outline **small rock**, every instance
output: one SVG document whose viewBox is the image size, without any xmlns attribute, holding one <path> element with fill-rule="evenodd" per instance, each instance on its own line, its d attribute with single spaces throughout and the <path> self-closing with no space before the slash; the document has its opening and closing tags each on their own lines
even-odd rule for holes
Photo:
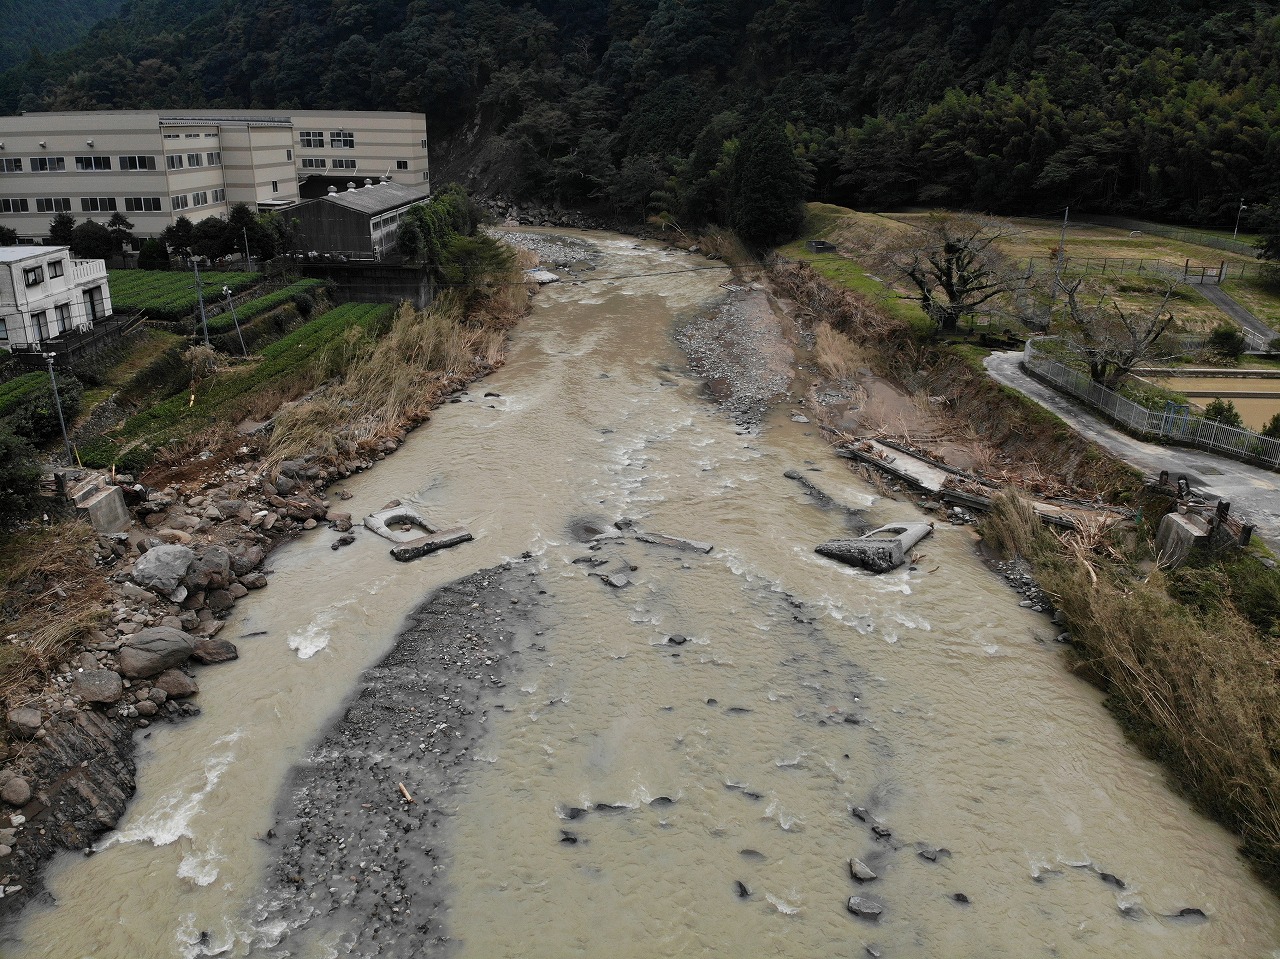
<svg viewBox="0 0 1280 959">
<path fill-rule="evenodd" d="M 614 574 L 607 576 L 602 576 L 603 581 L 608 585 L 614 588 L 622 588 L 628 586 L 630 581 L 627 577 L 621 574 Z"/>
<path fill-rule="evenodd" d="M 853 896 L 848 898 L 847 908 L 850 913 L 856 916 L 873 921 L 878 921 L 883 911 L 883 907 L 873 900 L 863 897 Z"/>
<path fill-rule="evenodd" d="M 42 722 L 42 716 L 39 710 L 29 707 L 15 707 L 7 712 L 7 719 L 10 730 L 16 735 L 22 737 L 31 737 L 40 729 Z"/>
<path fill-rule="evenodd" d="M 852 857 L 849 861 L 849 867 L 851 878 L 860 883 L 868 882 L 878 879 L 877 875 L 872 869 L 859 859 Z"/>
<path fill-rule="evenodd" d="M 969 904 L 970 900 L 968 896 L 962 892 L 959 892 L 952 894 L 951 899 L 955 902 L 961 904 Z"/>
<path fill-rule="evenodd" d="M 748 886 L 738 879 L 735 883 L 736 892 L 739 898 L 745 899 L 750 897 L 751 892 Z"/>
<path fill-rule="evenodd" d="M 143 630 L 128 639 L 117 655 L 119 670 L 127 678 L 146 678 L 185 662 L 194 650 L 193 638 L 183 631 L 164 626 L 158 626 Z"/>
<path fill-rule="evenodd" d="M 32 793 L 30 785 L 26 779 L 19 776 L 15 776 L 7 782 L 0 790 L 0 799 L 12 806 L 21 807 L 25 805 L 30 801 Z"/>
<path fill-rule="evenodd" d="M 144 717 L 150 717 L 156 715 L 159 710 L 159 706 L 154 701 L 147 699 L 138 703 L 135 708 L 139 716 Z"/>
<path fill-rule="evenodd" d="M 197 683 L 189 676 L 177 669 L 168 669 L 161 673 L 153 680 L 155 688 L 164 691 L 170 699 L 185 698 L 196 694 L 200 691 Z"/>
<path fill-rule="evenodd" d="M 234 660 L 238 658 L 238 651 L 236 646 L 228 640 L 208 637 L 202 637 L 195 640 L 192 658 L 203 664 L 207 665 Z"/>
<path fill-rule="evenodd" d="M 72 691 L 84 701 L 109 704 L 117 702 L 123 695 L 123 681 L 120 675 L 113 670 L 94 668 L 84 670 L 75 674 L 72 685 Z"/>
</svg>

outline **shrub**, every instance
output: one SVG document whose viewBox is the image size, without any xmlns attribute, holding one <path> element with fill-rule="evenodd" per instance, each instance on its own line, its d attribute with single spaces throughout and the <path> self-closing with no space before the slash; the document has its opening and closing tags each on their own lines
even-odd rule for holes
<svg viewBox="0 0 1280 959">
<path fill-rule="evenodd" d="M 1205 419 L 1217 421 L 1223 425 L 1239 428 L 1244 428 L 1243 420 L 1231 400 L 1224 400 L 1217 398 L 1210 402 L 1205 408 L 1203 415 Z"/>
<path fill-rule="evenodd" d="M 170 259 L 167 249 L 162 241 L 152 238 L 144 241 L 141 246 L 137 265 L 140 270 L 168 270 Z"/>
<path fill-rule="evenodd" d="M 1214 329 L 1208 338 L 1207 345 L 1210 351 L 1219 358 L 1231 360 L 1238 359 L 1244 352 L 1246 347 L 1244 335 L 1240 330 L 1228 325 L 1223 325 Z"/>
<path fill-rule="evenodd" d="M 39 482 L 42 471 L 36 459 L 34 451 L 24 439 L 7 429 L 0 427 L 0 528 L 7 528 L 30 516 L 37 510 L 39 491 Z"/>
<path fill-rule="evenodd" d="M 61 435 L 58 410 L 48 372 L 32 372 L 16 378 L 0 386 L 0 419 L 15 433 L 33 442 L 39 443 Z M 83 396 L 83 386 L 74 375 L 64 371 L 57 373 L 58 390 L 63 416 L 68 422 L 78 414 Z"/>
</svg>

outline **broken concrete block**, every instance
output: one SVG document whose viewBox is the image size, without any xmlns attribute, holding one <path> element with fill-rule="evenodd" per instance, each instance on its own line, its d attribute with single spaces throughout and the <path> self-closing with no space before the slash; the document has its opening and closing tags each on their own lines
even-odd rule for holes
<svg viewBox="0 0 1280 959">
<path fill-rule="evenodd" d="M 884 526 L 855 539 L 840 539 L 828 541 L 814 549 L 818 554 L 879 573 L 886 572 L 896 568 L 905 562 L 910 549 L 933 531 L 932 525 L 927 523 L 904 523 Z"/>
<path fill-rule="evenodd" d="M 455 527 L 450 529 L 433 532 L 399 544 L 392 548 L 389 554 L 399 562 L 407 562 L 436 551 L 470 541 L 474 538 L 465 528 Z"/>
</svg>

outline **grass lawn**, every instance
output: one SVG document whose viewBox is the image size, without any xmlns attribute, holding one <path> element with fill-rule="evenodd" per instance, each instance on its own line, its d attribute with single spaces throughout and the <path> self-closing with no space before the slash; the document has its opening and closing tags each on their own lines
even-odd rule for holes
<svg viewBox="0 0 1280 959">
<path fill-rule="evenodd" d="M 1251 312 L 1255 317 L 1275 330 L 1280 331 L 1280 295 L 1253 278 L 1231 278 L 1221 284 L 1222 290 Z"/>
<path fill-rule="evenodd" d="M 779 252 L 791 259 L 810 263 L 822 276 L 841 286 L 859 293 L 877 302 L 888 312 L 915 326 L 929 325 L 917 303 L 903 297 L 902 292 L 867 270 L 853 258 L 842 254 L 809 252 L 805 241 L 812 239 L 827 239 L 839 243 L 844 233 L 868 230 L 902 230 L 901 225 L 875 214 L 863 213 L 828 204 L 808 204 L 809 215 L 801 238 L 780 248 Z"/>
</svg>

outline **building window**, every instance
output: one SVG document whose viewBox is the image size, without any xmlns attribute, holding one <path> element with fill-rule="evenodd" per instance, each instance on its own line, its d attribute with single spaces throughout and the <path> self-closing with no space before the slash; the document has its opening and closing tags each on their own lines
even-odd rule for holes
<svg viewBox="0 0 1280 959">
<path fill-rule="evenodd" d="M 50 332 L 47 325 L 47 311 L 41 311 L 32 313 L 31 318 L 32 324 L 37 332 L 37 336 L 41 339 L 45 339 L 50 338 Z"/>
<path fill-rule="evenodd" d="M 47 197 L 36 199 L 36 209 L 38 213 L 46 213 L 69 212 L 71 208 L 71 202 L 69 197 Z"/>
<path fill-rule="evenodd" d="M 429 172 L 425 170 L 422 174 L 422 180 L 425 181 L 429 180 Z"/>
<path fill-rule="evenodd" d="M 354 149 L 355 145 L 354 138 L 354 134 L 340 131 L 330 133 L 330 148 L 337 148 Z"/>
<path fill-rule="evenodd" d="M 30 287 L 43 283 L 45 276 L 43 266 L 37 266 L 23 269 L 23 274 L 25 286 Z"/>
<path fill-rule="evenodd" d="M 171 170 L 182 169 L 183 167 L 183 156 L 180 154 L 173 154 L 166 157 L 166 167 Z"/>
<path fill-rule="evenodd" d="M 156 170 L 156 161 L 154 156 L 150 155 L 129 155 L 119 157 L 119 169 L 133 171 L 137 170 Z"/>
<path fill-rule="evenodd" d="M 25 213 L 29 212 L 29 201 L 25 198 L 0 198 L 0 213 Z"/>
<path fill-rule="evenodd" d="M 179 134 L 175 133 L 163 133 L 163 139 L 170 140 L 174 140 L 179 139 Z"/>
<path fill-rule="evenodd" d="M 64 268 L 63 261 L 59 259 L 59 260 L 49 261 L 48 266 L 49 274 L 50 278 L 60 277 L 64 275 Z"/>
<path fill-rule="evenodd" d="M 71 328 L 72 322 L 71 309 L 69 304 L 60 304 L 55 306 L 54 310 L 55 314 L 55 332 L 59 334 L 66 331 Z"/>
<path fill-rule="evenodd" d="M 396 163 L 396 170 L 407 171 L 409 168 L 409 164 L 407 160 L 397 160 Z"/>
<path fill-rule="evenodd" d="M 21 158 L 0 158 L 0 172 L 12 173 L 13 172 L 22 172 L 23 168 Z"/>
<path fill-rule="evenodd" d="M 202 135 L 206 138 L 215 138 L 219 135 L 215 132 L 207 132 Z"/>
<path fill-rule="evenodd" d="M 273 194 L 279 192 L 278 181 L 273 180 L 271 183 L 271 191 Z"/>
<path fill-rule="evenodd" d="M 171 196 L 171 206 L 173 210 L 179 210 L 188 208 L 189 202 L 187 195 L 175 195 Z"/>
<path fill-rule="evenodd" d="M 324 147 L 324 136 L 323 132 L 317 131 L 314 132 L 306 131 L 299 132 L 300 144 L 303 148 L 313 148 L 318 149 Z"/>
<path fill-rule="evenodd" d="M 324 169 L 326 166 L 326 160 L 323 158 L 301 158 L 301 167 L 304 169 Z"/>
<path fill-rule="evenodd" d="M 115 212 L 117 209 L 117 202 L 115 198 L 111 197 L 83 197 L 81 201 L 82 212 Z"/>
<path fill-rule="evenodd" d="M 3 318 L 0 318 L 0 340 L 8 341 L 7 320 Z"/>
<path fill-rule="evenodd" d="M 220 203 L 225 202 L 225 189 L 221 188 L 212 190 L 212 199 L 214 203 Z"/>
<path fill-rule="evenodd" d="M 125 197 L 125 212 L 160 212 L 162 209 L 161 198 L 157 196 L 149 197 Z"/>
<path fill-rule="evenodd" d="M 333 158 L 332 163 L 333 169 L 348 169 L 353 170 L 357 168 L 357 161 L 353 158 Z"/>
<path fill-rule="evenodd" d="M 293 161 L 294 157 L 293 156 L 293 152 L 292 148 L 286 148 L 286 157 L 287 161 Z"/>
<path fill-rule="evenodd" d="M 201 133 L 195 132 L 197 133 L 188 133 L 184 134 L 184 138 L 193 139 L 197 139 L 201 137 Z"/>
<path fill-rule="evenodd" d="M 220 151 L 211 151 L 206 153 L 206 161 L 208 166 L 221 166 L 221 155 Z"/>
<path fill-rule="evenodd" d="M 77 156 L 75 159 L 76 169 L 80 171 L 103 171 L 112 169 L 111 158 L 108 156 Z"/>
<path fill-rule="evenodd" d="M 30 162 L 32 172 L 65 172 L 65 157 L 33 157 Z"/>
<path fill-rule="evenodd" d="M 208 195 L 207 191 L 199 191 L 191 194 L 192 205 L 197 207 L 209 204 L 208 203 Z"/>
<path fill-rule="evenodd" d="M 186 155 L 188 167 L 195 168 L 204 166 L 204 158 L 202 154 L 198 153 L 190 153 Z"/>
<path fill-rule="evenodd" d="M 420 144 L 422 149 L 426 149 L 428 145 L 428 142 L 426 138 L 422 138 Z"/>
</svg>

